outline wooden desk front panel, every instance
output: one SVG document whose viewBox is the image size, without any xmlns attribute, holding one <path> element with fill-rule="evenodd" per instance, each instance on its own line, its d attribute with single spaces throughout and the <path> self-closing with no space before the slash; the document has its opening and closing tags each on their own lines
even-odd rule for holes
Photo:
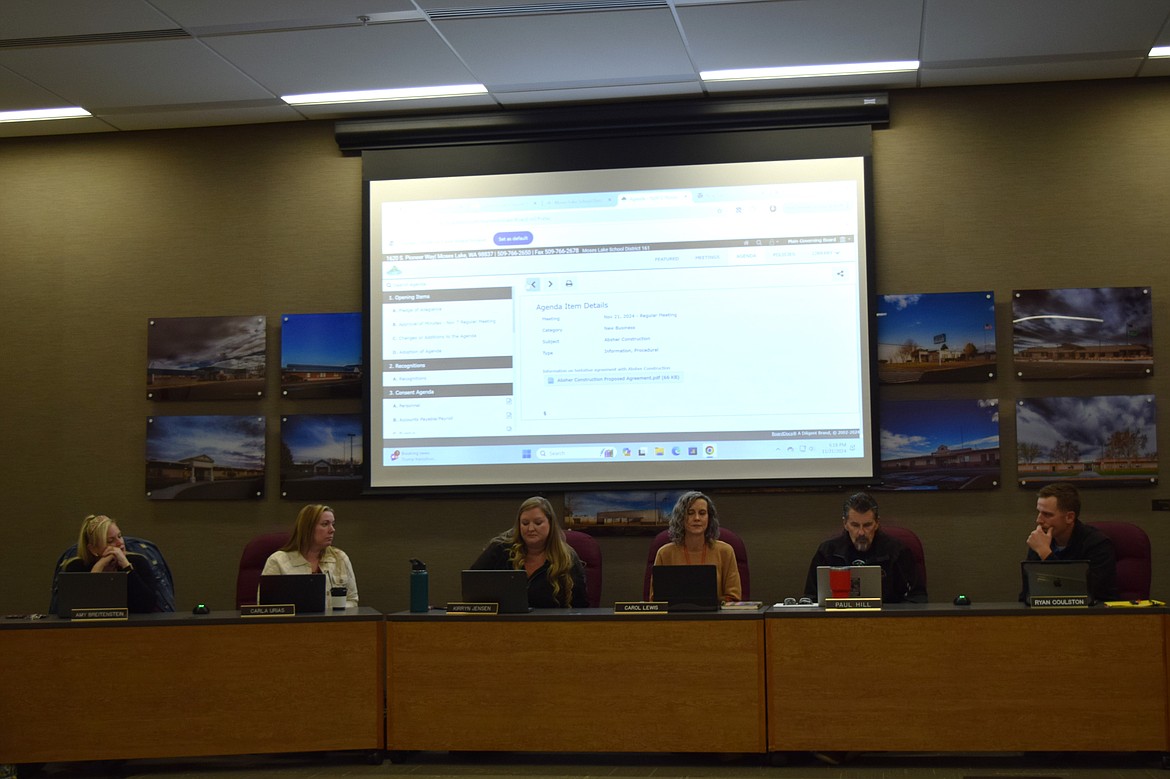
<svg viewBox="0 0 1170 779">
<path fill-rule="evenodd" d="M 371 620 L 301 623 L 6 630 L 0 633 L 0 763 L 117 759 L 347 749 L 379 749 L 382 745 L 382 622 Z"/>
<path fill-rule="evenodd" d="M 1168 749 L 1164 616 L 1156 614 L 1009 616 L 856 617 L 833 615 L 768 620 L 769 750 L 1046 751 L 1139 751 Z"/>
<path fill-rule="evenodd" d="M 471 750 L 648 752 L 671 751 L 764 752 L 765 740 L 763 620 L 667 620 L 619 616 L 609 620 L 565 620 L 462 621 L 457 617 L 420 621 L 390 621 L 387 625 L 387 748 L 395 750 Z"/>
</svg>

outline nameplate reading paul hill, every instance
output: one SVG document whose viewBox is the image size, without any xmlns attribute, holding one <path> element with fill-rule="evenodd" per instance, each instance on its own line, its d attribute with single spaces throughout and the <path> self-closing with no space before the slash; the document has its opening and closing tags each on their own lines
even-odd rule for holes
<svg viewBox="0 0 1170 779">
<path fill-rule="evenodd" d="M 882 602 L 880 598 L 846 598 L 842 599 L 826 598 L 826 610 L 881 610 Z"/>
<path fill-rule="evenodd" d="M 129 613 L 128 608 L 75 608 L 70 610 L 71 620 L 78 621 L 127 621 Z"/>
<path fill-rule="evenodd" d="M 446 609 L 446 613 L 450 615 L 464 614 L 487 615 L 498 615 L 499 603 L 453 602 L 448 602 Z"/>
<path fill-rule="evenodd" d="M 614 605 L 614 614 L 664 614 L 668 613 L 668 602 L 658 602 L 644 601 L 642 602 L 616 602 Z"/>
<path fill-rule="evenodd" d="M 296 612 L 295 604 L 270 604 L 268 605 L 241 605 L 239 609 L 241 617 L 264 617 L 287 616 L 295 616 Z"/>
<path fill-rule="evenodd" d="M 1029 606 L 1037 608 L 1086 608 L 1089 604 L 1088 596 L 1028 596 L 1028 602 Z"/>
</svg>

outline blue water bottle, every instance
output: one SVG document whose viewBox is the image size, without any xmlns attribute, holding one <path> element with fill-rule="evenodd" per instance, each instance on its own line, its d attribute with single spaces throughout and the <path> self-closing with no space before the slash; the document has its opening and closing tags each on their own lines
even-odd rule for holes
<svg viewBox="0 0 1170 779">
<path fill-rule="evenodd" d="M 429 608 L 429 575 L 425 564 L 416 558 L 411 558 L 410 595 L 410 611 L 414 613 L 426 613 Z"/>
</svg>

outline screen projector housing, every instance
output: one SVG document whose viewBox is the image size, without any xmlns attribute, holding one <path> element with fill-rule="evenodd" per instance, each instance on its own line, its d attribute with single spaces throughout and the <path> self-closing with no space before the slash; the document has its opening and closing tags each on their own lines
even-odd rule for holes
<svg viewBox="0 0 1170 779">
<path fill-rule="evenodd" d="M 524 487 L 700 486 L 873 481 L 875 457 L 872 411 L 867 156 L 833 157 L 368 181 L 369 465 L 372 490 L 506 490 Z"/>
</svg>

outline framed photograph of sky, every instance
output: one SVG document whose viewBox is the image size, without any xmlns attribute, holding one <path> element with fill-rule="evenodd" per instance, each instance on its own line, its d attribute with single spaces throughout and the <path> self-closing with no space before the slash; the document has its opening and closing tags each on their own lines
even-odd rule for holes
<svg viewBox="0 0 1170 779">
<path fill-rule="evenodd" d="M 147 352 L 147 399 L 159 401 L 243 400 L 263 397 L 266 379 L 266 316 L 209 316 L 205 317 L 154 318 L 148 319 Z"/>
<path fill-rule="evenodd" d="M 361 313 L 325 313 L 321 314 L 286 314 L 281 317 L 281 390 L 283 396 L 293 399 L 318 398 L 357 398 L 361 396 L 363 370 Z"/>
<path fill-rule="evenodd" d="M 878 296 L 876 309 L 878 348 L 878 379 L 882 384 L 976 382 L 993 380 L 996 375 L 996 348 L 994 318 L 994 296 L 991 291 Z"/>
<path fill-rule="evenodd" d="M 362 476 L 363 448 L 362 417 L 360 413 L 344 414 L 318 414 L 286 415 L 281 417 L 281 443 L 280 470 L 281 496 L 302 501 L 329 501 L 361 497 L 363 482 Z"/>
<path fill-rule="evenodd" d="M 265 467 L 265 418 L 256 416 L 207 415 L 203 416 L 154 416 L 147 419 L 146 454 L 146 496 L 152 500 L 225 500 L 262 498 L 264 493 Z"/>
<path fill-rule="evenodd" d="M 928 491 L 992 489 L 1001 485 L 1001 470 L 998 399 L 948 399 L 944 400 L 881 401 L 881 451 L 880 474 L 883 489 Z"/>
<path fill-rule="evenodd" d="M 1128 378 L 1151 376 L 1153 371 L 1152 297 L 1150 287 L 1118 287 L 1114 288 L 1082 288 L 1012 291 L 1012 306 L 1014 371 L 1020 379 L 1073 379 Z"/>
<path fill-rule="evenodd" d="M 1020 486 L 1040 485 L 1057 480 L 1073 481 L 1079 486 L 1141 486 L 1157 484 L 1158 463 L 1155 395 L 1148 394 L 1083 397 L 1054 397 L 1021 399 L 1016 404 L 1018 474 Z"/>
</svg>

